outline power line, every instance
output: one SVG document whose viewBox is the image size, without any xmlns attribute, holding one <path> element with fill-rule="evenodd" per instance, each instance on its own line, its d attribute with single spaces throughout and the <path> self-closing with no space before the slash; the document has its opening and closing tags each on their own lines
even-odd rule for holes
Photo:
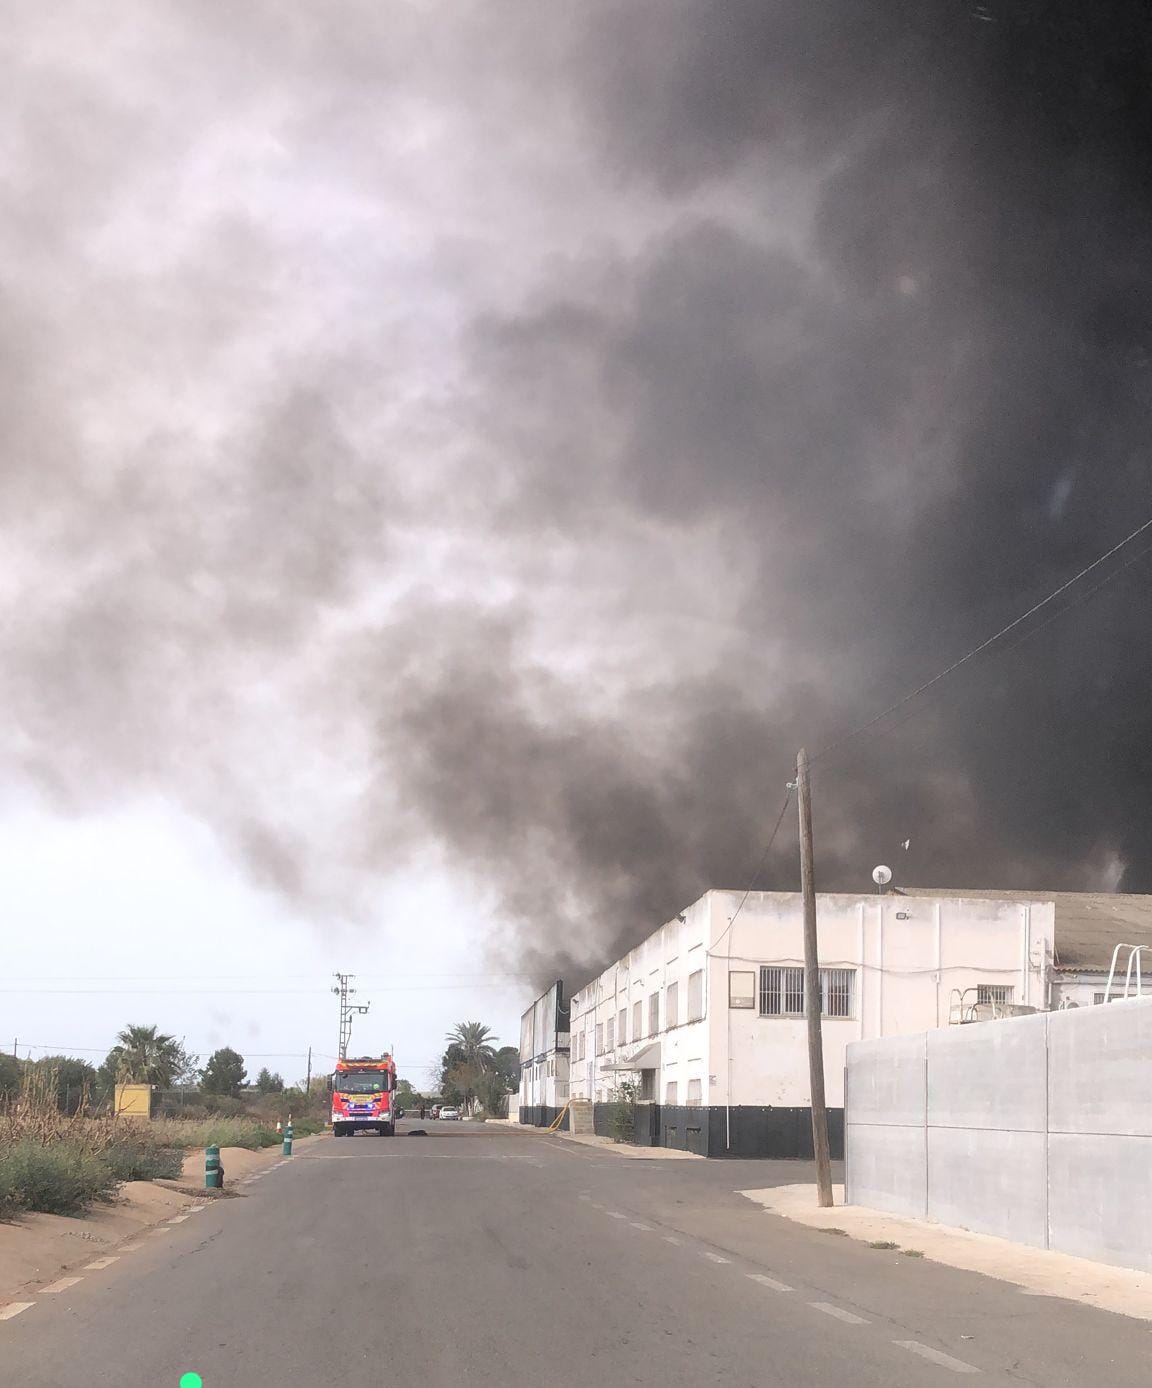
<svg viewBox="0 0 1152 1388">
<path fill-rule="evenodd" d="M 749 884 L 734 913 L 730 918 L 727 926 L 708 952 L 711 956 L 712 950 L 716 949 L 731 929 L 736 919 L 742 910 L 756 882 L 759 878 L 766 864 L 772 847 L 779 831 L 791 799 L 792 789 L 791 784 L 788 788 L 777 820 Z"/>
<path fill-rule="evenodd" d="M 1140 535 L 1152 528 L 1152 518 L 1149 518 L 1118 543 L 991 636 L 860 726 L 823 748 L 810 759 L 814 763 L 866 732 L 934 686 L 1012 631 L 1118 552 Z"/>
</svg>

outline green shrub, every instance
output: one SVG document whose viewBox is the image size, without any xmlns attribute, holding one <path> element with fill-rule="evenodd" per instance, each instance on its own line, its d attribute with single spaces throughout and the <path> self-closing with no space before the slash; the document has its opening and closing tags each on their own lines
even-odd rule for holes
<svg viewBox="0 0 1152 1388">
<path fill-rule="evenodd" d="M 150 1138 L 120 1141 L 99 1155 L 107 1163 L 117 1181 L 172 1179 L 180 1177 L 183 1165 L 183 1152 L 170 1147 L 163 1147 Z"/>
<path fill-rule="evenodd" d="M 111 1199 L 118 1180 L 110 1166 L 100 1155 L 66 1143 L 44 1145 L 31 1140 L 21 1140 L 0 1149 L 0 1208 L 9 1213 L 20 1210 L 70 1215 L 82 1212 L 93 1201 Z"/>
</svg>

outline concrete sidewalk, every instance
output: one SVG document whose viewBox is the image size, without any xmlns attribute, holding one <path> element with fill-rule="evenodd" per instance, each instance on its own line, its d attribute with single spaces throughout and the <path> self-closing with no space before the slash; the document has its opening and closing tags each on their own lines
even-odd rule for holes
<svg viewBox="0 0 1152 1388">
<path fill-rule="evenodd" d="M 659 1147 L 645 1147 L 627 1143 L 618 1143 L 610 1138 L 593 1135 L 577 1135 L 567 1132 L 548 1133 L 546 1129 L 523 1128 L 524 1131 L 534 1131 L 575 1143 L 604 1150 L 621 1157 L 648 1160 L 707 1160 L 697 1154 L 675 1149 Z"/>
<path fill-rule="evenodd" d="M 891 1252 L 916 1255 L 938 1263 L 1007 1281 L 1034 1295 L 1059 1297 L 1123 1315 L 1152 1321 L 1152 1274 L 1107 1265 L 966 1230 L 896 1216 L 862 1206 L 845 1205 L 843 1185 L 834 1186 L 834 1206 L 825 1210 L 817 1205 L 812 1183 L 739 1192 L 771 1213 L 820 1229 L 834 1230 L 875 1247 L 884 1244 L 898 1245 Z"/>
</svg>

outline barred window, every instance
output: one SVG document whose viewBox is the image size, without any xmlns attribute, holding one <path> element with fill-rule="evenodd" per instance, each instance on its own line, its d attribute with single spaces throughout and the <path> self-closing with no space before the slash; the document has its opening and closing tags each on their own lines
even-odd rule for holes
<svg viewBox="0 0 1152 1388">
<path fill-rule="evenodd" d="M 804 969 L 795 967 L 762 966 L 760 970 L 759 989 L 759 1011 L 761 1016 L 803 1017 L 805 1008 Z M 848 1018 L 854 1015 L 854 987 L 856 973 L 855 969 L 828 968 L 819 970 L 822 1015 L 831 1018 Z"/>
<path fill-rule="evenodd" d="M 977 1004 L 1008 1003 L 1012 1002 L 1013 988 L 1008 985 L 1002 985 L 980 984 L 977 988 Z"/>
<path fill-rule="evenodd" d="M 767 1016 L 799 1016 L 804 1014 L 804 976 L 803 969 L 766 966 L 760 968 L 760 1014 Z"/>
</svg>

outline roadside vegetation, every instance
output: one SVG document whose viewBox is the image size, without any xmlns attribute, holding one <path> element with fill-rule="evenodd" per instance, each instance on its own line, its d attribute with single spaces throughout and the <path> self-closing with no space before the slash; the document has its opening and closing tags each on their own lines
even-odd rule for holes
<svg viewBox="0 0 1152 1388">
<path fill-rule="evenodd" d="M 291 1117 L 296 1137 L 323 1130 L 328 1100 L 322 1082 L 309 1093 L 265 1069 L 248 1087 L 243 1057 L 227 1046 L 216 1052 L 203 1067 L 177 1040 L 153 1026 L 126 1026 L 100 1067 L 63 1055 L 28 1061 L 0 1055 L 0 1220 L 35 1211 L 76 1216 L 97 1203 L 113 1200 L 120 1185 L 131 1180 L 180 1179 L 186 1154 L 211 1144 L 255 1150 L 280 1143 L 277 1124 Z M 153 1086 L 153 1120 L 115 1115 L 112 1107 L 117 1083 L 144 1083 Z"/>
<path fill-rule="evenodd" d="M 509 1096 L 519 1088 L 519 1050 L 514 1046 L 495 1047 L 496 1039 L 487 1025 L 477 1022 L 460 1022 L 446 1038 L 447 1047 L 441 1059 L 437 1078 L 440 1101 L 459 1108 L 462 1112 L 477 1119 L 506 1117 Z"/>
</svg>

